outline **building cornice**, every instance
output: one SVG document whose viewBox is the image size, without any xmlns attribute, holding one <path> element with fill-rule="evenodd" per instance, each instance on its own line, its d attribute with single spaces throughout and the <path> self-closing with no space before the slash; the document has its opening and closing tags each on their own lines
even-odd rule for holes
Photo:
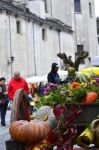
<svg viewBox="0 0 99 150">
<path fill-rule="evenodd" d="M 15 15 L 15 17 L 20 17 L 25 19 L 29 21 L 35 22 L 37 24 L 42 26 L 47 27 L 54 30 L 62 31 L 66 32 L 71 33 L 73 32 L 71 27 L 65 24 L 61 21 L 57 19 L 51 18 L 49 18 L 43 19 L 34 14 L 30 12 L 28 8 L 24 7 L 18 6 L 15 5 L 10 2 L 5 2 L 7 1 L 0 0 L 0 9 L 1 11 L 4 10 L 10 15 Z"/>
</svg>

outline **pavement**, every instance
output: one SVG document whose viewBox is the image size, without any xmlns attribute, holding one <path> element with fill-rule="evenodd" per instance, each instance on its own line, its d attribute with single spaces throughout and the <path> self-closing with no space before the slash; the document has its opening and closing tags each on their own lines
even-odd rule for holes
<svg viewBox="0 0 99 150">
<path fill-rule="evenodd" d="M 11 111 L 9 110 L 7 110 L 6 117 L 6 126 L 4 126 L 4 127 L 0 125 L 0 150 L 6 150 L 5 141 L 10 139 L 9 129 L 10 121 L 10 117 Z"/>
</svg>

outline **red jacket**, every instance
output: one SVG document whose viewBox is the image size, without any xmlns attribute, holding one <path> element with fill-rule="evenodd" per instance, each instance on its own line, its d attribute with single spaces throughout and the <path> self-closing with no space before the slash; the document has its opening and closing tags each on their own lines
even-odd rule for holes
<svg viewBox="0 0 99 150">
<path fill-rule="evenodd" d="M 27 82 L 21 77 L 17 80 L 13 78 L 11 79 L 8 85 L 8 93 L 10 100 L 13 100 L 14 96 L 14 95 L 16 91 L 17 90 L 21 88 L 25 89 L 26 93 L 29 94 L 29 90 Z"/>
</svg>

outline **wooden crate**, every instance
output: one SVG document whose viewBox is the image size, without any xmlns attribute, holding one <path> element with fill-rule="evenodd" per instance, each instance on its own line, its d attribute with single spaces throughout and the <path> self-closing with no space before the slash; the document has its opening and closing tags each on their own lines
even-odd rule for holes
<svg viewBox="0 0 99 150">
<path fill-rule="evenodd" d="M 74 107 L 77 108 L 78 106 L 78 110 L 80 107 L 82 110 L 73 120 L 73 124 L 76 124 L 78 126 L 86 126 L 90 124 L 93 120 L 97 118 L 98 115 L 99 117 L 99 104 L 95 103 L 91 104 L 66 104 L 67 110 L 65 113 L 65 117 L 68 117 L 72 111 L 73 106 Z"/>
<path fill-rule="evenodd" d="M 8 140 L 5 142 L 6 146 L 6 150 L 25 150 L 25 148 L 23 144 L 18 142 L 11 139 L 9 140 Z"/>
</svg>

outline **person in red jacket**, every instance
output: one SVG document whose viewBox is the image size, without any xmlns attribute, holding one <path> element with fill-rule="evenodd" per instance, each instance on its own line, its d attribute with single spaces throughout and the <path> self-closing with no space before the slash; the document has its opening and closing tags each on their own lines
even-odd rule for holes
<svg viewBox="0 0 99 150">
<path fill-rule="evenodd" d="M 10 81 L 8 85 L 8 95 L 11 101 L 12 100 L 13 102 L 14 95 L 17 90 L 21 88 L 25 89 L 26 93 L 29 94 L 29 90 L 28 85 L 24 78 L 20 76 L 20 72 L 16 72 L 15 71 L 14 76 Z"/>
</svg>

